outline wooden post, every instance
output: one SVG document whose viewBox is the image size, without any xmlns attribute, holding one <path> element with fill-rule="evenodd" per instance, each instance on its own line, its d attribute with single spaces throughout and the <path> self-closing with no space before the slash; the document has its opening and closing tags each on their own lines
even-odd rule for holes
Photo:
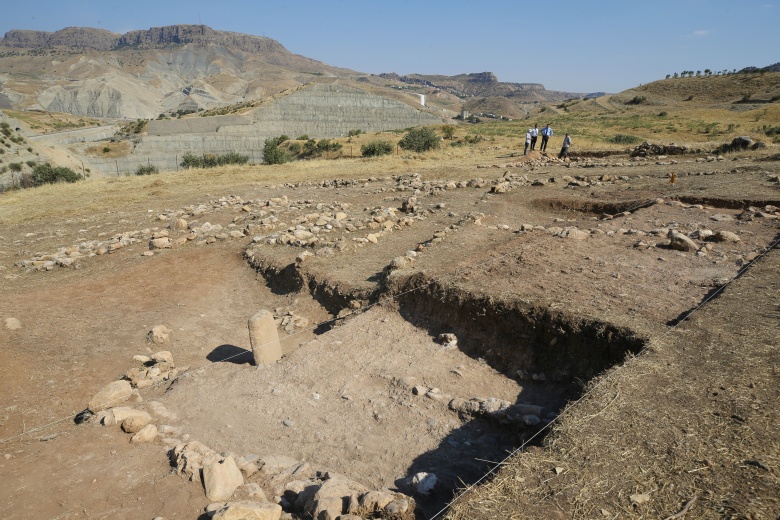
<svg viewBox="0 0 780 520">
<path fill-rule="evenodd" d="M 115 160 L 116 169 L 117 175 L 117 177 L 119 177 L 118 160 Z"/>
</svg>

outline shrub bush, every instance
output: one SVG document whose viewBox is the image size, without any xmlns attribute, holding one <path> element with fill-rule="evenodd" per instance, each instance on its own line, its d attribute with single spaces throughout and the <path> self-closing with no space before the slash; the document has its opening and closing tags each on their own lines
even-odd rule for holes
<svg viewBox="0 0 780 520">
<path fill-rule="evenodd" d="M 102 149 L 103 154 L 104 153 L 109 153 L 111 151 L 110 147 L 106 146 Z"/>
<path fill-rule="evenodd" d="M 279 142 L 278 138 L 268 138 L 264 141 L 263 156 L 263 162 L 269 165 L 286 163 L 291 159 L 287 151 L 279 147 Z"/>
<path fill-rule="evenodd" d="M 10 170 L 14 172 L 21 172 L 23 167 L 23 163 L 11 163 L 8 165 Z"/>
<path fill-rule="evenodd" d="M 158 167 L 154 165 L 139 165 L 135 172 L 136 175 L 147 175 L 160 173 Z"/>
<path fill-rule="evenodd" d="M 638 137 L 630 135 L 617 134 L 608 140 L 608 142 L 616 144 L 636 144 L 642 140 Z"/>
<path fill-rule="evenodd" d="M 440 139 L 432 129 L 428 127 L 423 127 L 419 128 L 413 128 L 403 137 L 399 143 L 399 146 L 405 150 L 409 150 L 417 153 L 439 148 L 440 144 Z"/>
<path fill-rule="evenodd" d="M 359 129 L 354 129 L 356 130 L 350 130 L 348 133 L 348 137 L 357 136 L 363 133 L 363 131 Z"/>
<path fill-rule="evenodd" d="M 624 104 L 631 105 L 637 105 L 645 102 L 647 97 L 643 96 L 636 96 Z"/>
<path fill-rule="evenodd" d="M 193 168 L 197 168 L 202 167 L 202 158 L 194 155 L 190 153 L 185 153 L 180 164 L 180 166 L 186 169 Z"/>
<path fill-rule="evenodd" d="M 445 139 L 452 139 L 454 135 L 456 128 L 454 125 L 444 125 L 442 128 L 442 134 Z"/>
<path fill-rule="evenodd" d="M 245 164 L 249 161 L 249 157 L 235 152 L 231 152 L 222 155 L 208 154 L 198 156 L 188 153 L 184 154 L 182 162 L 180 164 L 184 169 L 193 168 L 208 168 L 231 164 Z"/>
<path fill-rule="evenodd" d="M 384 155 L 391 154 L 393 150 L 393 146 L 391 142 L 378 140 L 376 141 L 372 141 L 362 146 L 361 147 L 361 156 L 366 157 L 380 156 Z"/>
<path fill-rule="evenodd" d="M 322 153 L 327 152 L 337 151 L 342 149 L 343 145 L 340 143 L 335 142 L 328 139 L 322 139 L 317 142 L 317 150 Z"/>
<path fill-rule="evenodd" d="M 35 166 L 32 175 L 32 181 L 35 186 L 39 186 L 45 184 L 49 184 L 59 182 L 65 182 L 72 183 L 81 179 L 81 176 L 69 168 L 65 167 L 53 167 L 47 163 Z"/>
</svg>

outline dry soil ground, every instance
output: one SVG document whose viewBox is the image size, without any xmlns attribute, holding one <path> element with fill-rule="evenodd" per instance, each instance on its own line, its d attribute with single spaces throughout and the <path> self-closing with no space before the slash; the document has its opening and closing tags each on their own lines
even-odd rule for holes
<svg viewBox="0 0 780 520">
<path fill-rule="evenodd" d="M 143 402 L 160 401 L 174 416 L 165 420 L 218 451 L 284 455 L 309 462 L 313 470 L 337 471 L 371 488 L 404 488 L 402 479 L 422 470 L 439 475 L 439 488 L 429 497 L 417 496 L 420 517 L 430 517 L 449 500 L 456 485 L 472 483 L 556 416 L 565 405 L 645 346 L 670 343 L 672 326 L 778 240 L 779 162 L 743 154 L 735 159 L 630 162 L 624 157 L 568 167 L 539 159 L 510 165 L 500 158 L 479 165 L 440 167 L 436 173 L 385 175 L 369 162 L 361 182 L 241 185 L 226 192 L 186 198 L 168 194 L 164 208 L 131 204 L 116 211 L 60 221 L 55 211 L 43 219 L 13 222 L 0 231 L 0 333 L 0 490 L 6 518 L 199 518 L 208 502 L 201 486 L 172 473 L 163 442 L 130 446 L 127 435 L 115 428 L 72 422 L 94 393 L 133 366 L 132 356 L 166 348 L 187 372 L 174 383 L 142 391 Z M 634 507 L 625 490 L 645 472 L 626 462 L 640 442 L 666 457 L 651 469 L 659 486 L 676 475 L 675 455 L 690 435 L 710 438 L 732 419 L 702 421 L 693 397 L 730 399 L 726 407 L 760 390 L 761 427 L 751 429 L 758 450 L 745 463 L 764 480 L 744 480 L 743 468 L 723 467 L 709 485 L 713 496 L 753 492 L 755 499 L 727 502 L 699 498 L 690 511 L 698 516 L 777 517 L 777 434 L 762 421 L 777 420 L 777 269 L 752 267 L 767 297 L 733 290 L 697 312 L 708 323 L 673 329 L 691 342 L 687 351 L 654 350 L 653 369 L 619 372 L 634 379 L 601 405 L 624 411 L 622 400 L 642 399 L 648 420 L 616 415 L 605 424 L 598 409 L 570 407 L 547 448 L 533 454 L 522 476 L 535 486 L 493 510 L 489 498 L 466 495 L 452 515 L 493 518 L 533 516 L 527 501 L 541 504 L 538 514 L 593 517 L 596 506 L 581 507 L 582 488 L 597 489 L 610 516 L 660 516 L 677 512 L 681 495 L 632 486 L 652 499 Z M 256 368 L 247 363 L 247 319 L 262 307 L 278 315 L 286 356 L 272 366 Z M 74 265 L 43 270 L 14 265 L 57 250 L 135 230 L 144 239 L 108 254 L 79 259 Z M 545 407 L 535 428 L 451 409 L 449 399 L 480 397 Z M 189 222 L 196 240 L 143 257 L 155 227 L 165 229 L 180 216 Z M 588 465 L 594 451 L 576 435 L 585 423 L 596 432 L 612 431 L 611 450 L 596 468 Z M 745 341 L 745 351 L 720 352 L 716 338 L 740 330 L 750 339 L 755 333 L 738 320 L 760 320 L 763 340 Z M 708 376 L 746 360 L 767 368 L 754 383 L 734 372 L 718 391 Z M 700 252 L 671 250 L 666 233 L 671 228 L 693 237 Z M 705 444 L 694 459 L 718 465 L 721 451 L 739 442 L 726 436 L 719 447 Z M 279 243 L 296 224 L 320 240 L 313 247 Z M 147 333 L 157 323 L 173 330 L 164 348 L 148 344 Z M 571 471 L 571 483 L 549 492 L 544 471 Z M 205 221 L 247 234 L 206 241 Z M 736 233 L 739 242 L 715 241 L 701 231 Z M 447 332 L 457 335 L 458 348 L 445 348 L 437 338 Z M 410 196 L 417 196 L 417 210 L 405 214 L 400 208 Z M 431 395 L 415 395 L 414 386 L 440 389 Z M 345 214 L 331 230 L 316 221 L 331 222 L 339 211 Z M 572 462 L 548 462 L 571 449 Z M 284 316 L 306 319 L 285 329 Z M 737 409 L 740 424 L 754 420 Z M 295 265 L 303 250 L 316 253 Z M 774 250 L 762 261 L 776 265 Z M 276 492 L 260 479 L 270 499 Z M 672 419 L 685 416 L 689 428 Z"/>
</svg>

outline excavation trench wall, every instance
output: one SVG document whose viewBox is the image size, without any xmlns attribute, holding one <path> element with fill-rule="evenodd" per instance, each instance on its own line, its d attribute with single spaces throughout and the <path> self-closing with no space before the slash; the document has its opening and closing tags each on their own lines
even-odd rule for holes
<svg viewBox="0 0 780 520">
<path fill-rule="evenodd" d="M 421 274 L 405 278 L 397 277 L 391 278 L 390 289 L 396 296 L 400 312 L 406 319 L 436 335 L 449 332 L 457 335 L 459 349 L 472 356 L 485 358 L 492 366 L 512 376 L 521 370 L 530 376 L 542 373 L 549 382 L 569 383 L 575 379 L 585 381 L 622 360 L 627 353 L 638 353 L 644 345 L 644 339 L 628 329 L 517 301 L 498 301 L 489 297 L 475 295 L 453 287 L 445 287 Z"/>
<path fill-rule="evenodd" d="M 305 271 L 294 264 L 282 265 L 261 257 L 248 256 L 248 262 L 263 276 L 273 292 L 286 293 L 307 290 L 328 312 L 336 316 L 344 316 L 344 309 L 355 309 L 349 304 L 360 301 L 360 307 L 376 302 L 383 296 L 391 296 L 402 316 L 410 322 L 437 337 L 441 333 L 456 333 L 460 350 L 472 356 L 485 358 L 495 368 L 513 377 L 521 370 L 529 376 L 542 374 L 548 382 L 569 383 L 576 379 L 585 381 L 624 359 L 626 354 L 640 352 L 645 340 L 630 330 L 607 323 L 575 316 L 541 306 L 515 301 L 500 301 L 444 285 L 420 273 L 407 276 L 397 272 L 384 284 L 372 290 L 331 283 L 326 276 Z"/>
<path fill-rule="evenodd" d="M 306 290 L 321 305 L 330 313 L 337 316 L 345 309 L 349 309 L 352 302 L 359 302 L 361 307 L 376 301 L 380 294 L 379 288 L 375 286 L 371 288 L 359 288 L 343 283 L 335 283 L 321 274 L 301 269 L 294 263 L 287 264 L 278 262 L 273 259 L 253 255 L 250 250 L 245 253 L 248 262 L 265 280 L 267 285 L 274 293 L 283 294 Z"/>
</svg>

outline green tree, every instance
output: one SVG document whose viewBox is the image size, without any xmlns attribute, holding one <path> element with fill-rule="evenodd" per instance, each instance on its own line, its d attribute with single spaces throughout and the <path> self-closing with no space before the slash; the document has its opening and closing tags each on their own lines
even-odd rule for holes
<svg viewBox="0 0 780 520">
<path fill-rule="evenodd" d="M 440 145 L 440 139 L 436 134 L 432 128 L 428 127 L 412 128 L 400 141 L 399 145 L 402 149 L 417 152 L 422 152 L 434 149 L 438 149 Z"/>
<path fill-rule="evenodd" d="M 456 128 L 454 125 L 444 125 L 442 128 L 442 133 L 444 138 L 447 139 L 452 139 L 454 135 Z"/>
<path fill-rule="evenodd" d="M 290 161 L 290 157 L 286 150 L 280 147 L 278 138 L 268 138 L 264 141 L 263 156 L 263 160 L 265 164 L 273 165 L 274 164 L 282 164 Z"/>
</svg>

